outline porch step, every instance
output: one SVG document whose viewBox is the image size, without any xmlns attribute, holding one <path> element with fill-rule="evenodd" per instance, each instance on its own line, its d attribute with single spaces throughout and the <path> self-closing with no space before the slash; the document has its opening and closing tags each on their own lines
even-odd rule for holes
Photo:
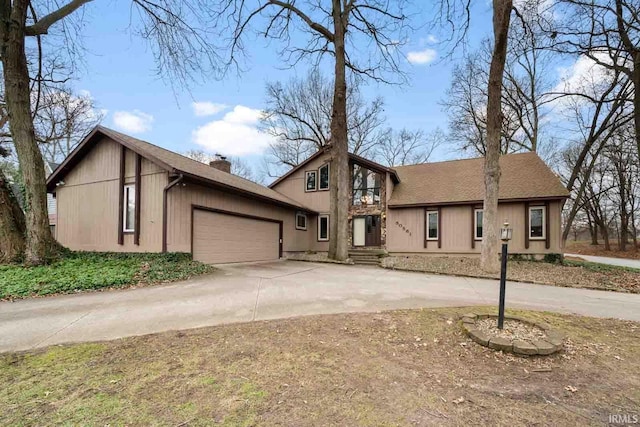
<svg viewBox="0 0 640 427">
<path fill-rule="evenodd" d="M 359 265 L 380 265 L 380 255 L 384 255 L 386 252 L 380 249 L 358 249 L 349 251 L 349 257 L 353 260 L 354 264 Z"/>
</svg>

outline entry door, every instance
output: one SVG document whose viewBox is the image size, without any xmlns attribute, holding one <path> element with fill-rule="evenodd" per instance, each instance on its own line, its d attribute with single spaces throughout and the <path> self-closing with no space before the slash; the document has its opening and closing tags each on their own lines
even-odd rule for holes
<svg viewBox="0 0 640 427">
<path fill-rule="evenodd" d="M 366 216 L 366 225 L 365 242 L 365 246 L 380 246 L 381 242 L 381 231 L 380 216 L 368 215 L 370 216 Z"/>
<path fill-rule="evenodd" d="M 367 215 L 369 216 L 355 217 L 353 220 L 353 246 L 380 246 L 381 242 L 381 223 L 380 216 Z"/>
</svg>

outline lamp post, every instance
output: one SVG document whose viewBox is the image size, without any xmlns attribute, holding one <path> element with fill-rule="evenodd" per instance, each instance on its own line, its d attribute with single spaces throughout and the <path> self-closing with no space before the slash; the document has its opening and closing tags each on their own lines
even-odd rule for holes
<svg viewBox="0 0 640 427">
<path fill-rule="evenodd" d="M 508 220 L 506 221 L 501 229 L 502 251 L 501 262 L 500 285 L 499 308 L 498 325 L 498 329 L 503 329 L 504 317 L 506 282 L 506 276 L 508 252 L 508 242 L 512 236 L 512 230 L 509 226 Z"/>
</svg>

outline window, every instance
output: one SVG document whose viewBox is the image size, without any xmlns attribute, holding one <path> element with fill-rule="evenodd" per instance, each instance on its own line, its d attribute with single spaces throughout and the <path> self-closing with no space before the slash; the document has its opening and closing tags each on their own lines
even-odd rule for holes
<svg viewBox="0 0 640 427">
<path fill-rule="evenodd" d="M 474 239 L 477 240 L 482 240 L 483 234 L 483 210 L 481 209 L 475 209 L 474 214 Z"/>
<path fill-rule="evenodd" d="M 305 175 L 305 191 L 309 192 L 310 191 L 316 191 L 316 184 L 317 172 L 315 171 L 307 171 Z"/>
<path fill-rule="evenodd" d="M 296 213 L 296 229 L 301 230 L 306 230 L 307 228 L 307 217 L 305 214 L 301 213 Z"/>
<path fill-rule="evenodd" d="M 329 239 L 329 215 L 319 215 L 318 220 L 318 241 L 328 241 Z"/>
<path fill-rule="evenodd" d="M 352 182 L 353 186 L 352 203 L 354 205 L 359 205 L 380 204 L 381 175 L 354 163 L 352 174 Z"/>
<path fill-rule="evenodd" d="M 325 190 L 329 189 L 329 164 L 327 164 L 320 167 L 318 173 L 319 171 L 319 190 Z"/>
<path fill-rule="evenodd" d="M 439 232 L 438 228 L 438 211 L 427 211 L 427 240 L 437 240 Z"/>
<path fill-rule="evenodd" d="M 545 224 L 546 220 L 545 215 L 545 207 L 529 207 L 529 235 L 530 239 L 545 239 Z"/>
<path fill-rule="evenodd" d="M 123 232 L 133 232 L 135 227 L 135 187 L 132 183 L 131 185 L 124 185 L 124 198 L 123 221 Z"/>
</svg>

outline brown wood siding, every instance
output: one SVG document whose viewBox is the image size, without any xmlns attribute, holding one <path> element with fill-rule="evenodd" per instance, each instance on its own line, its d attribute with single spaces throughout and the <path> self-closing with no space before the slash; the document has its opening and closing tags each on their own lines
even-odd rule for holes
<svg viewBox="0 0 640 427">
<path fill-rule="evenodd" d="M 469 241 L 473 239 L 473 229 L 468 224 L 473 221 L 473 209 L 467 206 L 442 206 L 440 214 L 441 225 L 440 230 L 442 247 L 438 248 L 435 241 L 425 246 L 425 208 L 400 208 L 388 210 L 387 219 L 389 225 L 387 231 L 387 251 L 394 253 L 444 253 L 477 254 L 481 251 L 482 242 L 476 242 L 474 248 L 470 248 Z M 548 249 L 544 240 L 531 241 L 528 250 L 525 246 L 525 214 L 524 203 L 500 203 L 498 217 L 501 224 L 505 219 L 510 222 L 514 234 L 509 246 L 510 253 L 557 253 L 561 252 L 560 230 L 561 226 L 561 201 L 551 201 L 549 205 L 548 223 L 550 240 Z"/>
<path fill-rule="evenodd" d="M 329 160 L 330 155 L 328 153 L 318 157 L 276 185 L 273 189 L 308 207 L 313 210 L 322 213 L 328 213 L 330 210 L 330 191 L 326 190 L 314 191 L 306 192 L 305 172 L 313 170 L 317 170 Z M 319 180 L 319 174 L 316 179 Z"/>
<path fill-rule="evenodd" d="M 134 234 L 124 234 L 122 245 L 118 245 L 118 224 L 122 217 L 122 211 L 118 205 L 118 200 L 122 192 L 119 188 L 120 145 L 105 137 L 87 155 L 65 178 L 65 185 L 57 188 L 58 219 L 56 238 L 63 245 L 73 250 L 133 252 L 139 251 L 156 252 L 161 251 L 162 221 L 162 190 L 167 181 L 167 174 L 147 159 L 141 159 L 140 236 L 139 245 L 134 245 Z M 132 168 L 131 176 L 135 176 L 135 161 L 130 163 Z M 135 160 L 135 154 L 127 150 L 126 160 L 130 156 Z M 125 182 L 128 170 L 125 166 Z"/>
<path fill-rule="evenodd" d="M 306 230 L 295 230 L 295 210 L 272 205 L 242 196 L 225 192 L 188 182 L 183 187 L 182 183 L 170 189 L 168 193 L 167 224 L 167 250 L 171 252 L 189 252 L 191 248 L 191 205 L 195 205 L 260 217 L 269 218 L 283 222 L 283 251 L 288 252 L 309 250 L 310 244 L 316 237 L 315 230 L 310 227 Z"/>
</svg>

